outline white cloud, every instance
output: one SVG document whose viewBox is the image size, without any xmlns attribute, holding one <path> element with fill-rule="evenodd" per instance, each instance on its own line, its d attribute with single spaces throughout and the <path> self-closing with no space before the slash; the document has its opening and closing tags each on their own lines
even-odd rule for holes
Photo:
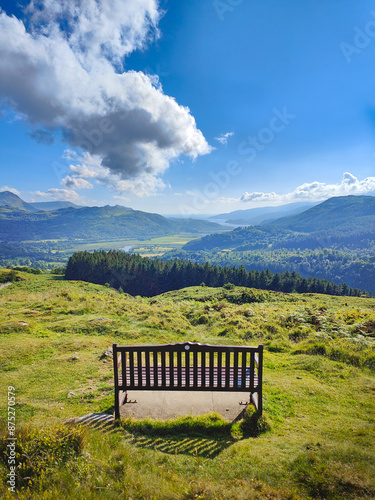
<svg viewBox="0 0 375 500">
<path fill-rule="evenodd" d="M 88 58 L 95 59 L 99 57 L 109 57 L 117 60 L 120 65 L 123 57 L 128 55 L 135 50 L 143 48 L 149 39 L 158 37 L 157 25 L 162 14 L 158 7 L 158 2 L 153 0 L 32 0 L 28 9 L 34 26 L 37 27 L 43 24 L 43 33 L 51 34 L 63 18 L 69 29 L 69 41 L 74 51 L 85 59 Z M 42 3 L 43 9 L 37 8 Z"/>
<path fill-rule="evenodd" d="M 92 186 L 94 185 L 82 178 L 74 177 L 67 175 L 61 182 L 61 184 L 65 187 L 69 189 L 90 189 L 94 187 Z"/>
<path fill-rule="evenodd" d="M 18 196 L 22 195 L 21 194 L 17 189 L 7 186 L 3 186 L 0 188 L 0 192 L 8 191 Z"/>
<path fill-rule="evenodd" d="M 224 134 L 222 134 L 218 137 L 217 137 L 214 139 L 218 141 L 222 144 L 227 144 L 228 140 L 228 138 L 234 136 L 234 132 L 228 132 Z"/>
<path fill-rule="evenodd" d="M 115 195 L 112 197 L 116 200 L 128 202 L 131 200 L 128 197 L 119 195 Z"/>
<path fill-rule="evenodd" d="M 71 201 L 75 201 L 79 200 L 80 196 L 74 190 L 66 189 L 51 188 L 46 192 L 37 191 L 33 193 L 37 196 L 44 198 L 48 198 L 52 200 Z"/>
<path fill-rule="evenodd" d="M 360 180 L 349 172 L 345 172 L 341 182 L 336 184 L 328 184 L 316 181 L 311 183 L 306 183 L 299 186 L 293 191 L 285 194 L 278 194 L 274 192 L 252 192 L 250 193 L 246 192 L 241 196 L 240 200 L 246 202 L 258 202 L 285 203 L 301 201 L 321 201 L 331 197 L 353 195 L 375 194 L 375 177 L 370 177 Z"/>
<path fill-rule="evenodd" d="M 100 159 L 100 164 L 123 182 L 122 189 L 139 191 L 160 188 L 164 185 L 157 177 L 167 169 L 171 161 L 184 154 L 194 159 L 211 151 L 188 108 L 178 105 L 174 98 L 164 94 L 160 84 L 143 73 L 130 70 L 123 72 L 124 57 L 143 47 L 158 35 L 157 25 L 161 15 L 157 0 L 33 0 L 27 11 L 29 17 L 27 27 L 18 19 L 0 12 L 0 94 L 14 110 L 32 125 L 35 137 L 50 139 L 55 130 L 61 130 L 71 149 L 78 148 Z M 69 156 L 74 161 L 74 152 L 70 151 Z M 65 27 L 64 31 L 59 27 L 62 23 Z"/>
<path fill-rule="evenodd" d="M 121 178 L 119 174 L 112 171 L 108 168 L 102 165 L 101 157 L 97 155 L 91 155 L 85 152 L 81 157 L 77 157 L 77 163 L 68 165 L 72 175 L 67 176 L 61 183 L 67 187 L 74 187 L 78 189 L 82 188 L 86 182 L 92 186 L 93 185 L 84 179 L 94 179 L 99 183 L 111 189 L 116 192 L 121 194 L 125 192 L 132 194 L 138 197 L 142 197 L 152 195 L 165 187 L 164 182 L 152 173 L 142 172 L 134 179 L 129 180 Z M 63 184 L 69 178 L 69 185 Z"/>
</svg>

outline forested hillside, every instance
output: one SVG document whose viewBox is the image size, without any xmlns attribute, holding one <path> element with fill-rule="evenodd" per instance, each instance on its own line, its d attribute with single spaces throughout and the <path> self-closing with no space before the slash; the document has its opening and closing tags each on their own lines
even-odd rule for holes
<svg viewBox="0 0 375 500">
<path fill-rule="evenodd" d="M 343 196 L 331 198 L 297 215 L 284 217 L 266 224 L 290 229 L 295 231 L 310 232 L 325 230 L 336 230 L 361 229 L 366 230 L 374 227 L 375 223 L 375 197 L 371 196 Z"/>
<path fill-rule="evenodd" d="M 61 239 L 77 239 L 103 241 L 107 239 L 126 238 L 148 238 L 158 236 L 174 234 L 184 231 L 189 232 L 211 232 L 215 230 L 220 231 L 221 225 L 202 220 L 187 219 L 175 220 L 167 219 L 161 215 L 138 211 L 126 207 L 116 206 L 68 208 L 50 212 L 28 212 L 7 207 L 0 208 L 0 242 L 10 242 L 30 240 Z"/>
<path fill-rule="evenodd" d="M 264 270 L 268 268 L 273 272 L 295 271 L 306 278 L 310 276 L 330 280 L 337 284 L 345 281 L 349 286 L 367 290 L 375 294 L 375 213 L 375 197 L 345 197 L 333 198 L 296 216 L 286 217 L 269 225 L 239 228 L 225 234 L 213 234 L 187 243 L 182 250 L 170 252 L 165 258 L 181 258 L 199 263 L 209 262 L 216 265 L 238 266 L 243 265 L 247 269 Z"/>
<path fill-rule="evenodd" d="M 169 291 L 202 284 L 213 287 L 236 285 L 251 288 L 288 292 L 298 292 L 325 293 L 333 295 L 342 295 L 361 296 L 360 290 L 351 288 L 344 283 L 337 285 L 329 281 L 313 278 L 303 278 L 295 272 L 291 273 L 274 274 L 269 271 L 247 271 L 243 266 L 237 267 L 225 267 L 213 266 L 208 263 L 201 265 L 182 260 L 164 261 L 157 259 L 143 258 L 138 255 L 130 255 L 123 252 L 112 251 L 108 252 L 79 252 L 72 255 L 69 260 L 65 275 L 66 279 L 87 281 L 98 284 L 107 284 L 132 295 L 151 296 Z M 239 302 L 253 302 L 252 296 L 245 293 L 244 297 L 239 297 Z"/>
</svg>

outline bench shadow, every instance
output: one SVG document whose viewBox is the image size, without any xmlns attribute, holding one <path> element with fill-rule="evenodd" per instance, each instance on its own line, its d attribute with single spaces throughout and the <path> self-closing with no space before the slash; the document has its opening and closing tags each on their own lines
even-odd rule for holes
<svg viewBox="0 0 375 500">
<path fill-rule="evenodd" d="M 212 459 L 237 441 L 232 438 L 222 439 L 180 436 L 171 438 L 158 436 L 154 437 L 128 434 L 125 439 L 128 442 L 140 448 L 146 448 L 173 455 L 181 454 Z"/>
<path fill-rule="evenodd" d="M 210 422 L 206 420 L 200 423 L 193 420 L 191 424 L 187 424 L 180 418 L 164 421 L 158 420 L 132 421 L 132 419 L 122 421 L 120 425 L 124 430 L 126 441 L 140 448 L 146 448 L 156 450 L 164 453 L 177 455 L 181 454 L 212 459 L 242 438 L 233 437 L 231 433 L 233 424 L 240 421 L 244 417 L 245 409 L 231 422 L 222 420 L 220 430 L 215 425 L 215 421 L 210 426 Z M 210 413 L 202 417 L 209 417 Z"/>
<path fill-rule="evenodd" d="M 77 418 L 73 418 L 66 421 L 67 424 L 77 424 L 87 428 L 91 428 L 100 431 L 104 433 L 112 433 L 123 432 L 123 431 L 114 420 L 113 415 L 108 412 L 103 413 L 90 413 L 82 417 Z"/>
<path fill-rule="evenodd" d="M 242 438 L 236 438 L 231 435 L 231 426 L 242 419 L 245 413 L 245 409 L 231 422 L 226 423 L 218 432 L 214 427 L 197 426 L 193 426 L 187 430 L 182 430 L 175 426 L 174 431 L 170 428 L 171 421 L 157 421 L 147 420 L 147 422 L 140 420 L 135 425 L 133 429 L 127 425 L 127 421 L 116 422 L 113 417 L 112 408 L 110 408 L 104 413 L 91 413 L 76 419 L 70 419 L 69 423 L 77 424 L 106 433 L 123 435 L 126 442 L 139 448 L 144 448 L 153 450 L 168 454 L 176 455 L 181 454 L 212 459 Z M 152 422 L 157 422 L 157 428 L 152 427 Z"/>
</svg>

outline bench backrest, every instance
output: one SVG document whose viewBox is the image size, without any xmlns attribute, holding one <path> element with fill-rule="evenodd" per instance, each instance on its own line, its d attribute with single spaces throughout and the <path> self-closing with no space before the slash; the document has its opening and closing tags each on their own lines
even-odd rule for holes
<svg viewBox="0 0 375 500">
<path fill-rule="evenodd" d="M 115 389 L 123 391 L 132 390 L 173 390 L 218 391 L 257 392 L 260 397 L 262 381 L 263 346 L 253 347 L 212 345 L 186 342 L 173 344 L 133 346 L 123 346 L 113 345 Z"/>
</svg>

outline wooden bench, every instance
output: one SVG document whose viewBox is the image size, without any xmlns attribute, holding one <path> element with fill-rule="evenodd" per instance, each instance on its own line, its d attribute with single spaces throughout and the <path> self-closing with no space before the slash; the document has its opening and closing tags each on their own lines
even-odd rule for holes
<svg viewBox="0 0 375 500">
<path fill-rule="evenodd" d="M 114 382 L 115 392 L 115 419 L 120 418 L 120 408 L 127 400 L 127 393 L 131 390 L 198 391 L 250 392 L 250 400 L 258 411 L 262 413 L 262 383 L 263 345 L 255 347 L 212 345 L 186 342 L 173 344 L 133 346 L 119 346 L 113 343 Z"/>
</svg>

